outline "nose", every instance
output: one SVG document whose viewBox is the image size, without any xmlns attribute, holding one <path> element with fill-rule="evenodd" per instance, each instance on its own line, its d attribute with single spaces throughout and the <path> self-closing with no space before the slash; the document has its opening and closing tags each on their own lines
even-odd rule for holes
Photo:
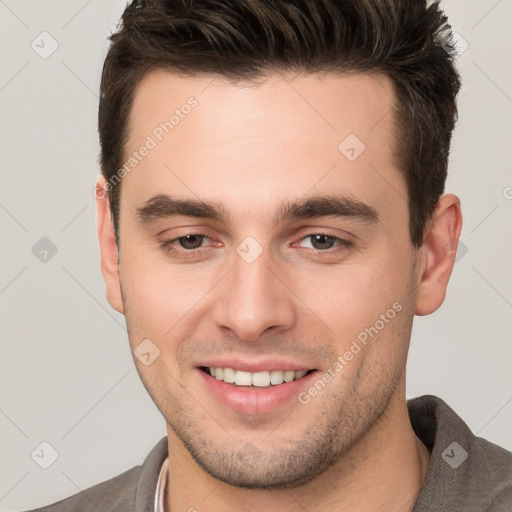
<svg viewBox="0 0 512 512">
<path fill-rule="evenodd" d="M 224 331 L 229 330 L 241 340 L 247 342 L 256 342 L 264 332 L 278 333 L 292 328 L 296 322 L 297 312 L 293 294 L 286 282 L 286 276 L 280 275 L 277 266 L 273 264 L 267 254 L 263 252 L 256 260 L 249 263 L 237 254 L 234 257 L 234 266 L 223 281 L 217 292 L 215 299 L 214 318 L 216 325 Z"/>
</svg>

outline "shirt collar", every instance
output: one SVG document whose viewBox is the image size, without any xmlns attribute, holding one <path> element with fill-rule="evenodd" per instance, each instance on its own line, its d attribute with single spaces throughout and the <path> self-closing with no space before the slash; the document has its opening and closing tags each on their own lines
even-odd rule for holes
<svg viewBox="0 0 512 512">
<path fill-rule="evenodd" d="M 165 497 L 167 480 L 168 470 L 168 456 L 162 464 L 158 480 L 155 494 L 154 507 L 154 512 L 166 512 L 164 504 L 165 502 Z"/>
</svg>

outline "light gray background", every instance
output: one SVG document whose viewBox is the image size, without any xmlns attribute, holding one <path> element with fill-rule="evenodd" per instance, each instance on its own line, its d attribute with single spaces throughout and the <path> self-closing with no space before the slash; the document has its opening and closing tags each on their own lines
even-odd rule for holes
<svg viewBox="0 0 512 512">
<path fill-rule="evenodd" d="M 112 310 L 105 299 L 96 235 L 93 184 L 99 172 L 96 125 L 100 72 L 107 45 L 106 36 L 114 29 L 125 2 L 121 0 L 80 0 L 28 1 L 0 0 L 0 52 L 1 160 L 0 221 L 2 228 L 0 279 L 0 311 L 2 327 L 0 418 L 0 511 L 10 511 L 46 504 L 77 492 L 141 463 L 155 442 L 165 435 L 164 421 L 142 387 L 130 355 L 123 317 Z M 512 174 L 512 99 L 511 48 L 512 0 L 446 0 L 443 4 L 455 26 L 470 46 L 458 60 L 464 83 L 459 102 L 460 120 L 454 137 L 447 191 L 458 193 L 463 205 L 464 225 L 461 239 L 467 252 L 457 261 L 445 304 L 435 315 L 415 320 L 408 370 L 408 397 L 429 393 L 443 397 L 466 421 L 475 433 L 512 450 L 512 347 L 511 342 L 512 320 Z M 50 442 L 60 456 L 46 471 L 32 460 L 31 453 L 43 441 Z M 42 46 L 40 33 L 46 31 L 59 43 L 56 51 L 44 60 L 31 47 L 32 40 Z M 59 251 L 44 264 L 31 251 L 41 237 L 48 237 Z M 45 51 L 52 47 L 46 38 Z"/>
</svg>

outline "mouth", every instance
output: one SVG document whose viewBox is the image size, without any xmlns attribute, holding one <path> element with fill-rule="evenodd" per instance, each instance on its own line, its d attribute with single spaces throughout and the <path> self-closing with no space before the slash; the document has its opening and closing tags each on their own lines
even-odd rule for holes
<svg viewBox="0 0 512 512">
<path fill-rule="evenodd" d="M 198 378 L 199 384 L 205 393 L 205 398 L 213 399 L 221 410 L 230 411 L 246 415 L 260 415 L 269 413 L 270 418 L 284 408 L 292 407 L 296 403 L 300 404 L 298 396 L 318 378 L 319 368 L 308 368 L 307 363 L 269 357 L 264 359 L 231 357 L 224 359 L 215 359 L 200 361 L 195 368 L 195 374 Z"/>
<path fill-rule="evenodd" d="M 255 389 L 270 388 L 302 379 L 308 375 L 316 371 L 315 369 L 307 370 L 266 370 L 255 372 L 245 371 L 228 367 L 210 367 L 202 366 L 198 368 L 207 375 L 219 381 L 241 388 Z"/>
</svg>

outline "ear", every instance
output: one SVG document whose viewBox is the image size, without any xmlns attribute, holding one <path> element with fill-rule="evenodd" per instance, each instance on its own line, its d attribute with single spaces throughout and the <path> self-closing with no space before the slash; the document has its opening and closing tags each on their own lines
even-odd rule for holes
<svg viewBox="0 0 512 512">
<path fill-rule="evenodd" d="M 114 309 L 120 313 L 124 313 L 124 308 L 122 299 L 119 272 L 118 253 L 118 249 L 115 238 L 115 233 L 112 218 L 108 190 L 108 185 L 103 176 L 100 176 L 96 183 L 95 193 L 98 219 L 97 227 L 101 254 L 101 268 L 106 287 L 106 293 L 108 302 Z"/>
<path fill-rule="evenodd" d="M 441 197 L 433 217 L 427 226 L 422 245 L 419 249 L 422 263 L 420 267 L 420 278 L 416 293 L 415 314 L 419 316 L 431 314 L 439 308 L 445 299 L 448 282 L 454 265 L 458 242 L 462 227 L 462 217 L 459 197 L 452 194 L 447 194 Z"/>
</svg>

